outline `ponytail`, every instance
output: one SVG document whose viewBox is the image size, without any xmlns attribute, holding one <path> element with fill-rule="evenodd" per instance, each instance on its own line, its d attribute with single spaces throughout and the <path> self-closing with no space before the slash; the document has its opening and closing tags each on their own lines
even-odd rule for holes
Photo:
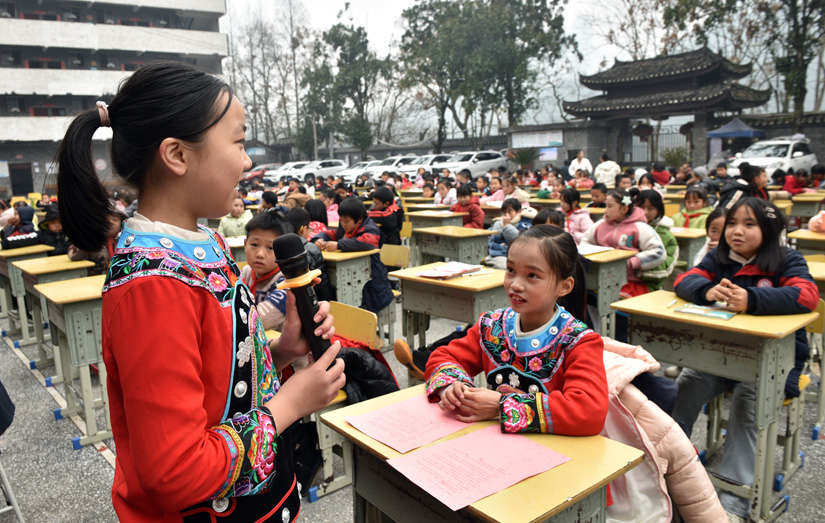
<svg viewBox="0 0 825 523">
<path fill-rule="evenodd" d="M 110 220 L 113 210 L 108 195 L 97 174 L 93 164 L 91 148 L 92 137 L 101 124 L 99 110 L 95 108 L 83 112 L 73 120 L 58 148 L 57 157 L 59 168 L 57 190 L 59 204 L 58 209 L 64 232 L 74 245 L 83 250 L 96 253 L 106 243 L 111 227 Z"/>
</svg>

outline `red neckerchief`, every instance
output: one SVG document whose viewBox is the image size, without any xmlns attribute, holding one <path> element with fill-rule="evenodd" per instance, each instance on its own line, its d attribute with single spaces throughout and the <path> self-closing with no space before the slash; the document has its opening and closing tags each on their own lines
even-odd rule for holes
<svg viewBox="0 0 825 523">
<path fill-rule="evenodd" d="M 684 227 L 689 227 L 691 217 L 692 218 L 696 218 L 703 215 L 705 213 L 700 212 L 691 214 L 686 214 L 686 211 L 683 211 L 682 213 L 686 220 L 685 223 Z"/>
<path fill-rule="evenodd" d="M 253 296 L 257 296 L 256 291 L 257 285 L 260 281 L 264 281 L 273 277 L 281 269 L 276 265 L 275 269 L 270 272 L 259 277 L 257 275 L 254 271 L 255 270 L 251 271 L 251 282 L 249 288 L 253 295 Z"/>
<path fill-rule="evenodd" d="M 360 225 L 354 229 L 351 233 L 345 233 L 345 238 L 351 238 L 356 237 L 359 233 L 364 231 L 364 225 L 363 220 Z"/>
</svg>

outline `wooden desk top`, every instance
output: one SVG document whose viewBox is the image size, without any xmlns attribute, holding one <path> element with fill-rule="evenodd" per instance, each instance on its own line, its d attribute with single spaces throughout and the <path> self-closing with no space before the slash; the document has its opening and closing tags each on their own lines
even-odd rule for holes
<svg viewBox="0 0 825 523">
<path fill-rule="evenodd" d="M 825 262 L 808 262 L 809 271 L 814 280 L 819 281 L 825 281 Z"/>
<path fill-rule="evenodd" d="M 553 198 L 551 199 L 546 199 L 532 198 L 528 200 L 528 203 L 534 204 L 553 205 L 560 205 L 561 201 L 558 199 Z"/>
<path fill-rule="evenodd" d="M 451 207 L 447 205 L 439 205 L 431 203 L 415 203 L 413 204 L 409 204 L 405 207 L 408 211 L 412 211 L 439 210 L 447 210 Z"/>
<path fill-rule="evenodd" d="M 583 256 L 588 260 L 595 263 L 609 263 L 614 261 L 627 259 L 637 254 L 637 251 L 614 249 L 608 251 L 604 251 Z"/>
<path fill-rule="evenodd" d="M 413 233 L 426 233 L 449 237 L 463 238 L 485 236 L 490 236 L 496 233 L 495 231 L 484 229 L 479 229 L 455 226 L 439 226 L 437 227 L 430 227 L 418 228 L 413 231 Z"/>
<path fill-rule="evenodd" d="M 229 237 L 225 238 L 230 248 L 243 248 L 246 238 L 245 236 L 236 236 L 234 237 Z"/>
<path fill-rule="evenodd" d="M 98 299 L 102 298 L 102 289 L 106 276 L 100 275 L 57 282 L 35 285 L 34 288 L 49 301 L 59 305 L 74 303 Z"/>
<path fill-rule="evenodd" d="M 401 194 L 421 194 L 423 193 L 423 189 L 419 188 L 410 188 L 406 189 L 402 189 L 398 191 Z"/>
<path fill-rule="evenodd" d="M 389 273 L 389 274 L 402 280 L 412 281 L 444 287 L 470 291 L 481 291 L 503 286 L 504 281 L 505 271 L 486 267 L 482 267 L 479 272 L 485 272 L 492 271 L 492 274 L 483 274 L 475 276 L 458 277 L 445 280 L 439 280 L 431 278 L 426 278 L 417 276 L 418 273 L 445 265 L 444 261 L 428 264 L 400 270 Z"/>
<path fill-rule="evenodd" d="M 425 217 L 441 217 L 445 218 L 449 217 L 466 216 L 470 214 L 467 212 L 450 212 L 426 210 L 424 211 L 418 211 L 406 213 L 406 216 Z"/>
<path fill-rule="evenodd" d="M 815 192 L 811 193 L 806 192 L 797 194 L 792 197 L 792 201 L 811 202 L 819 202 L 825 200 L 825 194 Z"/>
<path fill-rule="evenodd" d="M 794 203 L 790 200 L 774 200 L 769 203 L 781 209 L 788 209 L 792 208 L 793 204 Z"/>
<path fill-rule="evenodd" d="M 605 208 L 589 207 L 587 207 L 583 208 L 589 212 L 587 213 L 594 214 L 604 214 L 606 209 Z"/>
<path fill-rule="evenodd" d="M 262 204 L 251 204 L 249 205 L 245 205 L 246 210 L 247 209 L 254 210 L 256 211 L 260 209 L 261 205 Z"/>
<path fill-rule="evenodd" d="M 522 434 L 527 438 L 571 458 L 569 462 L 522 481 L 511 487 L 471 504 L 465 510 L 486 521 L 516 521 L 523 522 L 542 521 L 560 512 L 640 464 L 644 458 L 642 451 L 600 436 L 574 437 L 545 434 Z M 347 422 L 345 418 L 363 414 L 425 393 L 423 384 L 322 414 L 320 420 L 362 448 L 382 459 L 393 459 L 402 455 L 393 449 L 365 435 Z M 498 421 L 486 421 L 469 425 L 459 431 L 420 448 L 429 447 L 493 425 L 498 425 Z"/>
<path fill-rule="evenodd" d="M 768 338 L 780 339 L 811 323 L 818 318 L 818 313 L 813 312 L 805 314 L 792 315 L 758 316 L 740 313 L 729 320 L 716 319 L 690 314 L 673 312 L 687 301 L 677 297 L 674 292 L 664 291 L 656 291 L 647 294 L 611 304 L 612 308 L 623 312 L 639 314 L 650 317 L 674 320 L 687 325 L 695 325 L 709 327 L 716 329 Z M 678 300 L 671 308 L 667 307 L 674 299 Z"/>
<path fill-rule="evenodd" d="M 94 263 L 87 260 L 73 261 L 69 260 L 67 256 L 54 256 L 50 257 L 17 261 L 12 264 L 27 274 L 37 275 L 53 273 L 77 269 L 94 267 Z"/>
<path fill-rule="evenodd" d="M 706 237 L 707 235 L 705 229 L 690 228 L 684 227 L 671 227 L 670 232 L 678 239 L 692 239 Z"/>
<path fill-rule="evenodd" d="M 408 203 L 433 203 L 434 201 L 434 197 L 426 198 L 428 197 L 406 197 L 402 199 Z"/>
<path fill-rule="evenodd" d="M 825 242 L 825 233 L 820 233 L 812 231 L 808 229 L 799 229 L 788 234 L 788 238 L 795 239 L 810 240 L 817 241 L 821 241 Z"/>
<path fill-rule="evenodd" d="M 334 262 L 345 261 L 371 255 L 380 252 L 378 248 L 366 251 L 353 251 L 349 252 L 335 251 L 329 251 L 323 250 L 322 254 L 325 261 L 330 261 Z"/>
<path fill-rule="evenodd" d="M 10 258 L 50 252 L 54 250 L 54 247 L 42 244 L 41 244 L 17 248 L 16 249 L 0 250 L 0 258 Z"/>
</svg>

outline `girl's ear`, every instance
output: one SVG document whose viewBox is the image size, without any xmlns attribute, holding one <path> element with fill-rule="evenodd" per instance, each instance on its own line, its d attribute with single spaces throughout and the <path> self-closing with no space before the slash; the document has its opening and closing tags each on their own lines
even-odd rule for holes
<svg viewBox="0 0 825 523">
<path fill-rule="evenodd" d="M 573 276 L 570 276 L 559 282 L 557 289 L 557 296 L 562 297 L 568 295 L 573 289 L 575 285 L 575 280 Z"/>
<path fill-rule="evenodd" d="M 187 167 L 188 154 L 191 150 L 186 148 L 182 142 L 175 138 L 166 138 L 161 143 L 158 148 L 157 156 L 162 165 L 174 174 L 180 176 L 186 173 Z"/>
</svg>

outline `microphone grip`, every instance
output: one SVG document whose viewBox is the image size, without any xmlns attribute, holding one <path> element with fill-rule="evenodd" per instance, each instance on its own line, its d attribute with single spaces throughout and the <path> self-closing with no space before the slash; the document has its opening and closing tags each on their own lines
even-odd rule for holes
<svg viewBox="0 0 825 523">
<path fill-rule="evenodd" d="M 302 334 L 309 344 L 311 352 L 316 362 L 331 345 L 330 341 L 315 335 L 314 331 L 321 323 L 313 320 L 319 309 L 318 301 L 311 284 L 303 287 L 293 288 L 292 290 L 296 298 L 296 304 L 299 317 L 301 324 Z"/>
</svg>

